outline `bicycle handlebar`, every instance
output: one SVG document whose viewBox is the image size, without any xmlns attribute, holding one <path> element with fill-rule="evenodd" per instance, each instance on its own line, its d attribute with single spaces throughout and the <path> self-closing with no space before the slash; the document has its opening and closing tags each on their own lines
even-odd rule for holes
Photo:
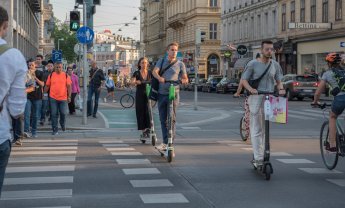
<svg viewBox="0 0 345 208">
<path fill-rule="evenodd" d="M 179 80 L 165 80 L 165 83 L 176 84 L 180 84 L 183 83 Z"/>
<path fill-rule="evenodd" d="M 317 104 L 311 103 L 311 106 L 315 108 L 325 109 L 327 107 L 331 107 L 332 105 L 327 103 L 319 104 Z"/>
</svg>

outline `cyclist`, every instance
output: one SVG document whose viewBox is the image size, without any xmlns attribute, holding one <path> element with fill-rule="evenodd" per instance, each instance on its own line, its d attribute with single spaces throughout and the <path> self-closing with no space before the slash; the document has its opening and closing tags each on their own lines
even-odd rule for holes
<svg viewBox="0 0 345 208">
<path fill-rule="evenodd" d="M 329 117 L 329 144 L 326 144 L 326 149 L 331 152 L 337 152 L 336 145 L 336 121 L 338 116 L 341 115 L 345 108 L 345 71 L 340 66 L 342 59 L 339 53 L 329 53 L 326 57 L 326 61 L 328 65 L 329 69 L 323 74 L 317 90 L 316 91 L 314 97 L 313 105 L 319 104 L 320 95 L 325 88 L 327 83 L 330 85 L 332 90 L 331 93 L 334 97 L 331 110 Z"/>
<path fill-rule="evenodd" d="M 285 95 L 285 91 L 281 82 L 283 75 L 282 70 L 278 62 L 272 60 L 272 56 L 274 52 L 273 43 L 272 41 L 263 41 L 261 45 L 261 49 L 262 57 L 251 61 L 247 64 L 245 70 L 242 75 L 241 82 L 242 80 L 243 85 L 249 92 L 251 94 L 248 99 L 250 114 L 250 134 L 253 150 L 254 156 L 253 165 L 257 167 L 262 166 L 263 162 L 264 149 L 263 144 L 264 137 L 263 116 L 263 109 L 264 95 L 258 95 L 258 92 L 272 94 L 274 93 L 275 85 L 275 81 L 279 90 L 279 95 Z M 266 70 L 267 72 L 260 81 L 257 90 L 250 86 L 248 80 L 253 79 L 258 79 Z"/>
<path fill-rule="evenodd" d="M 182 84 L 188 84 L 188 79 L 185 66 L 183 62 L 176 59 L 179 45 L 175 42 L 168 44 L 167 51 L 167 56 L 161 59 L 157 62 L 155 67 L 153 70 L 152 75 L 159 81 L 158 100 L 158 106 L 160 118 L 162 132 L 163 138 L 163 143 L 156 148 L 165 152 L 168 141 L 167 122 L 166 124 L 167 118 L 167 112 L 169 108 L 169 90 L 170 84 L 165 82 L 165 80 L 171 80 L 178 81 L 181 77 Z M 173 115 L 171 115 L 173 125 L 172 134 L 174 139 L 175 135 L 176 109 L 179 102 L 179 87 L 177 84 L 176 89 L 176 99 L 174 100 L 174 104 Z M 159 73 L 160 70 L 166 71 L 160 76 Z"/>
</svg>

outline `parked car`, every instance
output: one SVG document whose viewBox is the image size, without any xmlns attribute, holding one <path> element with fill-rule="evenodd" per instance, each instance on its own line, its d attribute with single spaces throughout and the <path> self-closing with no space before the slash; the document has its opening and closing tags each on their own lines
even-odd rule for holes
<svg viewBox="0 0 345 208">
<path fill-rule="evenodd" d="M 197 85 L 197 89 L 198 91 L 202 91 L 203 86 L 206 84 L 207 80 L 204 78 L 200 78 L 198 84 Z M 194 84 L 193 86 L 193 91 L 194 89 Z"/>
<path fill-rule="evenodd" d="M 288 100 L 292 100 L 296 98 L 300 101 L 301 101 L 306 97 L 313 99 L 314 97 L 315 92 L 318 86 L 319 81 L 317 77 L 310 75 L 303 75 L 289 74 L 284 76 L 282 81 L 284 88 L 286 91 L 286 96 Z"/>
<path fill-rule="evenodd" d="M 224 78 L 217 84 L 216 88 L 216 92 L 219 93 L 224 93 L 230 92 L 234 93 L 236 92 L 239 85 L 239 84 L 238 80 L 234 79 Z"/>
<path fill-rule="evenodd" d="M 204 92 L 209 92 L 216 91 L 216 85 L 220 82 L 223 77 L 217 76 L 210 76 L 205 84 L 203 85 L 202 90 Z"/>
<path fill-rule="evenodd" d="M 189 91 L 194 90 L 195 80 L 195 78 L 192 78 L 190 82 L 186 85 L 186 89 L 185 90 Z"/>
</svg>

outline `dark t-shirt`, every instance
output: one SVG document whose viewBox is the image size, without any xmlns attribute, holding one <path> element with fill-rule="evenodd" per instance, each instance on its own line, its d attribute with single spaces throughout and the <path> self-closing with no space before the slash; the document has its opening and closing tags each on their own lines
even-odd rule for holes
<svg viewBox="0 0 345 208">
<path fill-rule="evenodd" d="M 102 70 L 98 70 L 97 72 L 97 69 L 91 69 L 89 75 L 90 73 L 90 86 L 93 86 L 95 88 L 99 88 L 101 86 L 101 82 L 105 80 L 105 78 Z M 93 75 L 95 72 L 96 74 L 93 77 Z"/>
<path fill-rule="evenodd" d="M 27 98 L 31 100 L 38 100 L 42 99 L 43 92 L 43 88 L 36 82 L 36 86 L 35 91 L 32 92 L 27 94 Z M 41 81 L 45 81 L 43 79 L 43 72 L 41 71 L 36 70 L 35 73 L 36 77 Z"/>
</svg>

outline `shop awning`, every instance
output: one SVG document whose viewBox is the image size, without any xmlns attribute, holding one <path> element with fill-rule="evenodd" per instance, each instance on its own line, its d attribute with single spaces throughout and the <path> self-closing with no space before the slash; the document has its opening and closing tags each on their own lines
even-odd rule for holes
<svg viewBox="0 0 345 208">
<path fill-rule="evenodd" d="M 254 58 L 241 58 L 239 59 L 235 62 L 235 63 L 233 68 L 236 69 L 242 69 L 240 68 L 244 69 L 247 63 L 253 59 Z"/>
</svg>

